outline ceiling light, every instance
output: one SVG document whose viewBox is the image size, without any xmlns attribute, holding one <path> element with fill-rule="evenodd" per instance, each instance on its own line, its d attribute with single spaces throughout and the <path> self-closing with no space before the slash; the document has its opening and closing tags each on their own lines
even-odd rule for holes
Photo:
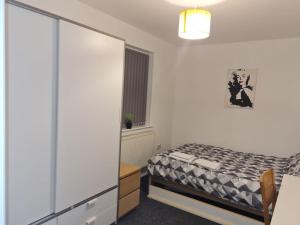
<svg viewBox="0 0 300 225">
<path fill-rule="evenodd" d="M 178 34 L 180 38 L 193 40 L 200 39 L 204 39 L 209 37 L 210 33 L 210 31 L 211 13 L 208 11 L 196 8 L 192 9 L 188 9 L 181 12 L 179 18 L 179 29 Z"/>
<path fill-rule="evenodd" d="M 172 4 L 184 7 L 195 7 L 193 6 L 204 7 L 209 6 L 221 3 L 222 2 L 226 0 L 164 0 Z"/>
</svg>

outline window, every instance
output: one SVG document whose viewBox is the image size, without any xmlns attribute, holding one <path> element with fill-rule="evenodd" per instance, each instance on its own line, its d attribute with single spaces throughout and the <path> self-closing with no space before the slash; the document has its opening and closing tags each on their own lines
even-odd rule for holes
<svg viewBox="0 0 300 225">
<path fill-rule="evenodd" d="M 125 116 L 132 113 L 133 119 L 133 126 L 145 126 L 147 123 L 147 119 L 148 115 L 147 111 L 149 108 L 149 94 L 148 96 L 149 88 L 149 77 L 150 57 L 149 53 L 127 47 L 125 50 L 125 65 L 124 86 L 123 109 L 123 121 L 125 120 Z M 123 128 L 125 125 L 123 122 Z"/>
</svg>

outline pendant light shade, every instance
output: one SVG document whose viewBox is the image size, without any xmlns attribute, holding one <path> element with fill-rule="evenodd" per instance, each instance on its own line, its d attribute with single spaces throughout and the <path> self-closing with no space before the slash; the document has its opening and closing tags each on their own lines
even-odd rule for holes
<svg viewBox="0 0 300 225">
<path fill-rule="evenodd" d="M 179 22 L 179 30 L 178 34 L 180 38 L 187 39 L 195 40 L 198 39 L 204 39 L 209 37 L 210 33 L 210 31 L 211 13 L 208 11 L 196 8 L 194 9 L 189 9 L 185 10 L 180 13 Z"/>
</svg>

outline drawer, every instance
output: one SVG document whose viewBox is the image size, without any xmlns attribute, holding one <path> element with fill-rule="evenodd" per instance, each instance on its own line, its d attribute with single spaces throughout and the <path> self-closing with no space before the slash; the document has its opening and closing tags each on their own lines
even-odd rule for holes
<svg viewBox="0 0 300 225">
<path fill-rule="evenodd" d="M 128 212 L 130 211 L 139 205 L 140 195 L 140 189 L 139 189 L 124 197 L 119 200 L 119 204 L 118 217 L 120 217 L 124 215 Z"/>
<path fill-rule="evenodd" d="M 78 207 L 77 207 L 70 211 L 58 217 L 58 225 L 109 225 L 116 221 L 117 207 L 117 190 L 113 190 Z"/>
<path fill-rule="evenodd" d="M 140 172 L 138 172 L 131 175 L 120 180 L 120 194 L 119 198 L 121 198 L 134 191 L 140 188 Z"/>
<path fill-rule="evenodd" d="M 84 223 L 80 224 L 81 225 L 110 225 L 116 221 L 117 206 L 116 205 L 113 207 L 109 208 L 104 211 L 100 213 L 95 216 L 92 216 L 85 220 Z"/>
</svg>

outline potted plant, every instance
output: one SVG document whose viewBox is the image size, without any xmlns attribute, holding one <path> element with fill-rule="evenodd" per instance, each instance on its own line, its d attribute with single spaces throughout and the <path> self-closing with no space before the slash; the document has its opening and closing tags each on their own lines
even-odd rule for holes
<svg viewBox="0 0 300 225">
<path fill-rule="evenodd" d="M 133 124 L 133 118 L 134 118 L 133 114 L 129 113 L 126 113 L 124 119 L 125 121 L 125 125 L 127 129 L 131 129 Z"/>
</svg>

